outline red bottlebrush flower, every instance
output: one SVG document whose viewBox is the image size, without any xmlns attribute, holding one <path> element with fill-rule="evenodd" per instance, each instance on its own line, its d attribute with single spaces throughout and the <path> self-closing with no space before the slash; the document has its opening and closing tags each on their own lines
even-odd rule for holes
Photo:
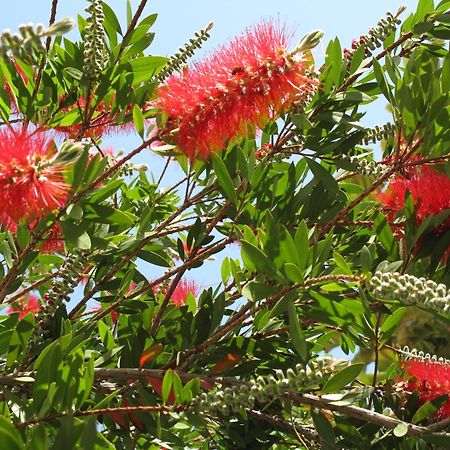
<svg viewBox="0 0 450 450">
<path fill-rule="evenodd" d="M 258 127 L 263 127 L 265 123 L 288 109 L 295 101 L 304 99 L 308 92 L 314 89 L 315 82 L 306 76 L 306 64 L 287 51 L 288 37 L 285 29 L 276 26 L 270 22 L 262 22 L 252 30 L 248 30 L 241 36 L 234 38 L 228 47 L 222 47 L 202 62 L 195 64 L 180 75 L 172 75 L 158 91 L 159 97 L 157 104 L 168 117 L 166 132 L 177 129 L 176 143 L 192 161 L 197 155 L 201 158 L 205 158 L 215 151 L 223 149 L 228 141 L 244 135 Z"/>
<path fill-rule="evenodd" d="M 65 248 L 64 245 L 64 241 L 60 224 L 56 222 L 51 228 L 49 234 L 43 243 L 40 248 L 41 253 L 49 254 L 58 253 L 63 253 Z"/>
<path fill-rule="evenodd" d="M 190 280 L 182 279 L 177 285 L 171 297 L 171 301 L 174 303 L 177 308 L 185 304 L 188 295 L 190 292 L 194 296 L 198 296 L 200 289 L 198 285 L 194 281 Z M 152 289 L 155 294 L 159 294 L 160 293 L 165 294 L 166 288 L 159 285 L 155 285 Z"/>
<path fill-rule="evenodd" d="M 26 128 L 18 129 L 0 129 L 0 206 L 2 210 L 0 221 L 4 227 L 13 230 L 18 222 L 24 219 L 30 222 L 37 219 L 64 204 L 69 187 L 64 181 L 62 167 L 52 165 L 52 159 L 54 155 L 54 150 L 48 137 L 42 133 L 31 134 Z"/>
<path fill-rule="evenodd" d="M 115 124 L 119 116 L 120 115 L 111 113 L 114 98 L 113 96 L 109 102 L 99 101 L 94 107 L 95 110 L 90 121 L 90 125 L 88 129 L 83 132 L 83 137 L 95 139 L 99 139 L 104 135 L 110 135 L 121 132 L 130 132 L 134 130 L 134 123 L 131 121 L 121 124 Z M 83 127 L 82 123 L 77 123 L 70 125 L 64 125 L 56 126 L 55 130 L 65 136 L 63 137 L 76 139 L 80 137 Z M 79 111 L 79 107 L 83 110 L 83 114 L 86 106 L 86 102 L 84 98 L 80 97 L 77 102 L 70 106 L 63 108 L 63 110 L 69 112 L 73 110 Z M 131 115 L 131 107 L 129 112 Z"/>
<path fill-rule="evenodd" d="M 403 363 L 403 367 L 406 373 L 410 378 L 404 384 L 404 388 L 409 391 L 416 391 L 419 395 L 419 400 L 421 404 L 432 400 L 445 394 L 450 395 L 450 365 L 446 362 L 440 362 L 428 359 L 411 359 Z M 439 420 L 450 418 L 450 397 L 444 405 L 435 412 L 433 418 Z"/>
<path fill-rule="evenodd" d="M 193 281 L 189 280 L 181 280 L 178 284 L 173 293 L 171 297 L 171 301 L 175 304 L 176 307 L 179 307 L 185 304 L 188 294 L 192 292 L 192 295 L 197 296 L 199 292 L 199 288 L 197 284 Z"/>
<path fill-rule="evenodd" d="M 19 312 L 19 320 L 25 317 L 28 313 L 33 312 L 36 317 L 39 311 L 39 303 L 38 298 L 35 294 L 31 294 L 28 296 L 24 295 L 17 303 L 13 304 L 6 310 L 8 314 Z"/>
<path fill-rule="evenodd" d="M 437 170 L 430 166 L 425 165 L 421 166 L 412 166 L 405 175 L 399 175 L 393 178 L 384 192 L 378 195 L 378 200 L 381 202 L 389 220 L 393 221 L 397 213 L 404 208 L 405 195 L 408 190 L 411 194 L 415 207 L 415 217 L 417 225 L 421 223 L 428 217 L 436 215 L 450 208 L 450 178 Z M 439 227 L 440 231 L 450 228 L 450 216 Z"/>
</svg>

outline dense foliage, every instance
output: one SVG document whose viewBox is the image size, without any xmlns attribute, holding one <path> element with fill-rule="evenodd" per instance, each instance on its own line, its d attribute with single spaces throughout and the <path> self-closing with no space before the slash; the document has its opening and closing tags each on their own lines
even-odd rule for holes
<svg viewBox="0 0 450 450">
<path fill-rule="evenodd" d="M 156 13 L 142 18 L 146 0 L 121 25 L 112 8 L 100 0 L 88 0 L 86 12 L 78 17 L 79 40 L 74 42 L 64 36 L 74 24 L 70 19 L 57 21 L 58 0 L 53 0 L 49 27 L 28 25 L 1 34 L 0 80 L 0 299 L 5 307 L 0 318 L 0 447 L 5 450 L 34 449 L 152 449 L 167 448 L 267 449 L 302 448 L 409 449 L 450 448 L 450 335 L 450 137 L 449 126 L 450 58 L 450 1 L 419 0 L 417 12 L 388 13 L 375 27 L 343 49 L 337 37 L 326 45 L 325 61 L 320 68 L 313 58 L 322 33 L 315 30 L 294 46 L 283 27 L 267 19 L 198 63 L 189 60 L 209 36 L 211 25 L 197 33 L 173 58 L 150 55 Z M 370 129 L 360 121 L 377 100 L 387 102 L 392 121 Z M 220 285 L 199 286 L 195 276 L 212 256 L 221 262 Z M 135 134 L 142 142 L 120 154 L 105 144 L 107 137 L 121 133 Z M 157 174 L 134 162 L 138 159 L 165 158 L 164 170 Z M 181 180 L 167 179 L 170 164 L 182 168 Z M 158 276 L 148 276 L 148 267 L 160 267 Z"/>
</svg>

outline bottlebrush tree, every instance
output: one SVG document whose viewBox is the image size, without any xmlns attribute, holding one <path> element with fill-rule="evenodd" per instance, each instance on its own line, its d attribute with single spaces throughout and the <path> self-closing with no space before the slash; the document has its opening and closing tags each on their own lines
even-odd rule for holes
<svg viewBox="0 0 450 450">
<path fill-rule="evenodd" d="M 76 23 L 70 19 L 58 20 L 58 0 L 53 0 L 49 26 L 19 25 L 17 35 L 5 30 L 0 38 L 0 298 L 3 308 L 0 318 L 0 447 L 5 450 L 34 449 L 282 449 L 289 448 L 422 449 L 450 447 L 450 264 L 449 1 L 419 0 L 417 11 L 388 13 L 375 27 L 343 48 L 337 38 L 327 44 L 323 63 L 314 60 L 323 32 L 313 31 L 295 44 L 288 27 L 267 18 L 202 59 L 191 58 L 209 36 L 210 24 L 170 58 L 150 55 L 156 14 L 143 18 L 144 0 L 134 12 L 128 5 L 128 24 L 120 24 L 112 8 L 100 0 L 87 0 L 85 12 L 78 17 L 79 41 L 63 37 Z M 377 100 L 387 102 L 391 121 L 370 129 L 360 121 Z M 138 144 L 121 152 L 109 145 L 108 137 L 122 133 L 134 134 Z M 211 285 L 196 282 L 212 256 L 222 265 Z M 162 171 L 149 170 L 140 163 L 163 158 Z M 169 165 L 178 166 L 181 179 L 168 176 Z"/>
</svg>

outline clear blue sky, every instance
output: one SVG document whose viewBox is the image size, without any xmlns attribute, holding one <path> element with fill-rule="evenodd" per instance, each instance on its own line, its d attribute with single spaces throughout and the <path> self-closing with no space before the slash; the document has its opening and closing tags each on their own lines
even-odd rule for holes
<svg viewBox="0 0 450 450">
<path fill-rule="evenodd" d="M 142 17 L 152 13 L 158 13 L 158 19 L 152 30 L 156 32 L 155 40 L 149 50 L 152 54 L 171 55 L 198 30 L 211 22 L 215 23 L 210 38 L 199 55 L 212 49 L 263 18 L 277 18 L 295 30 L 295 42 L 309 31 L 320 28 L 325 31 L 323 46 L 316 49 L 316 58 L 320 60 L 327 42 L 338 35 L 343 48 L 350 46 L 351 40 L 367 32 L 368 28 L 376 25 L 377 21 L 388 11 L 395 13 L 402 3 L 396 0 L 326 0 L 316 1 L 294 0 L 224 0 L 220 1 L 208 0 L 149 0 Z M 8 28 L 15 32 L 19 24 L 31 22 L 48 24 L 51 0 L 14 0 L 5 4 L 0 15 L 0 30 Z M 80 0 L 59 0 L 57 18 L 70 17 L 76 18 L 77 13 L 83 14 L 88 2 Z M 220 280 L 220 262 L 207 262 L 202 270 L 195 270 L 193 274 L 204 286 Z M 388 118 L 382 106 L 378 106 L 362 121 L 368 125 L 372 125 L 385 122 Z M 124 25 L 126 8 L 126 0 L 111 0 L 106 1 L 114 10 Z M 133 148 L 139 141 L 131 137 L 114 137 L 114 148 L 123 147 L 125 151 Z M 147 162 L 157 175 L 162 163 L 160 158 L 146 154 L 141 156 L 137 162 Z M 404 17 L 416 8 L 418 0 L 403 1 L 408 7 Z M 167 182 L 178 179 L 179 173 L 174 165 L 169 172 Z M 158 274 L 145 267 L 144 272 L 150 278 Z M 133 11 L 138 4 L 139 0 L 132 0 Z"/>
</svg>

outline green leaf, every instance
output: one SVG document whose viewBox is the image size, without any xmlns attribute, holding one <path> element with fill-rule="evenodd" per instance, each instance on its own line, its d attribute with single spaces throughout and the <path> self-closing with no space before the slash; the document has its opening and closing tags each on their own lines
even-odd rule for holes
<svg viewBox="0 0 450 450">
<path fill-rule="evenodd" d="M 220 156 L 216 154 L 213 158 L 213 164 L 215 173 L 217 177 L 219 183 L 228 199 L 232 200 L 235 205 L 237 205 L 238 201 L 234 184 L 228 171 Z"/>
<path fill-rule="evenodd" d="M 166 403 L 168 399 L 172 389 L 173 381 L 173 373 L 172 369 L 168 369 L 165 373 L 162 384 L 162 397 L 163 403 Z"/>
<path fill-rule="evenodd" d="M 18 431 L 8 418 L 0 415 L 0 434 L 1 450 L 25 450 L 25 446 Z"/>
<path fill-rule="evenodd" d="M 303 361 L 307 361 L 308 357 L 308 345 L 305 338 L 302 328 L 301 328 L 297 313 L 294 302 L 293 300 L 288 303 L 289 325 L 289 332 L 293 342 L 295 348 L 298 354 Z"/>
<path fill-rule="evenodd" d="M 402 319 L 407 309 L 404 307 L 398 309 L 391 315 L 387 317 L 380 329 L 381 335 L 381 344 L 385 343 L 392 335 L 396 330 L 398 325 Z"/>
<path fill-rule="evenodd" d="M 433 415 L 436 411 L 446 403 L 448 399 L 448 394 L 445 394 L 423 404 L 416 412 L 413 417 L 411 421 L 413 424 L 417 424 L 423 420 L 428 418 Z"/>
<path fill-rule="evenodd" d="M 7 366 L 11 366 L 17 362 L 21 362 L 24 356 L 24 351 L 27 347 L 31 336 L 33 331 L 34 323 L 34 315 L 30 312 L 18 322 L 17 326 L 11 338 L 6 364 Z"/>
<path fill-rule="evenodd" d="M 126 9 L 126 15 L 127 27 L 129 27 L 131 23 L 133 15 L 130 0 L 127 0 Z"/>
<path fill-rule="evenodd" d="M 72 204 L 68 207 L 66 212 L 69 217 L 74 220 L 81 220 L 83 217 L 83 210 L 79 205 L 75 204 Z"/>
<path fill-rule="evenodd" d="M 376 232 L 378 238 L 390 257 L 390 258 L 394 259 L 398 259 L 398 253 L 396 241 L 391 229 L 387 221 L 383 215 L 380 213 L 375 216 L 374 223 Z"/>
<path fill-rule="evenodd" d="M 303 219 L 298 226 L 295 236 L 294 241 L 296 247 L 298 260 L 299 261 L 298 265 L 301 271 L 305 271 L 308 265 L 309 253 L 309 245 L 308 228 L 305 221 Z"/>
<path fill-rule="evenodd" d="M 223 285 L 227 285 L 226 284 L 231 274 L 231 269 L 230 262 L 228 257 L 225 257 L 222 262 L 221 269 L 221 278 Z"/>
<path fill-rule="evenodd" d="M 334 447 L 335 443 L 335 434 L 332 425 L 322 412 L 315 409 L 312 412 L 312 416 L 315 427 L 319 435 L 326 445 Z"/>
<path fill-rule="evenodd" d="M 243 287 L 242 291 L 242 295 L 254 302 L 265 299 L 273 295 L 277 292 L 277 289 L 271 286 L 268 286 L 263 283 L 261 283 L 254 281 L 250 281 Z"/>
<path fill-rule="evenodd" d="M 284 270 L 289 280 L 295 283 L 300 283 L 300 284 L 304 282 L 304 278 L 302 273 L 298 267 L 298 266 L 292 263 L 285 263 L 284 266 Z"/>
<path fill-rule="evenodd" d="M 136 130 L 141 138 L 144 139 L 144 118 L 141 110 L 139 106 L 135 104 L 133 107 L 133 120 Z"/>
<path fill-rule="evenodd" d="M 406 435 L 408 431 L 408 424 L 404 422 L 400 422 L 394 429 L 393 432 L 396 437 L 402 437 Z"/>
<path fill-rule="evenodd" d="M 134 83 L 138 84 L 142 82 L 147 81 L 153 77 L 163 68 L 166 63 L 168 59 L 164 57 L 158 56 L 146 56 L 137 58 L 126 64 L 131 66 L 131 71 L 134 77 Z M 123 68 L 117 70 L 121 70 L 128 71 L 128 67 Z"/>
<path fill-rule="evenodd" d="M 71 221 L 67 220 L 61 222 L 61 227 L 64 237 L 65 242 L 71 246 L 78 249 L 87 250 L 91 248 L 91 241 L 89 236 L 85 230 L 80 226 Z"/>
<path fill-rule="evenodd" d="M 110 206 L 97 204 L 86 204 L 86 210 L 90 212 L 85 215 L 86 219 L 94 219 L 101 223 L 105 223 L 115 225 L 119 225 L 127 227 L 132 227 L 138 219 L 138 217 L 130 213 L 119 210 L 114 208 Z M 94 216 L 91 211 L 95 212 Z"/>
<path fill-rule="evenodd" d="M 114 31 L 121 35 L 122 35 L 122 32 L 119 20 L 118 19 L 112 8 L 108 5 L 106 3 L 102 2 L 104 15 L 105 15 L 105 20 L 113 27 Z"/>
<path fill-rule="evenodd" d="M 444 449 L 446 448 L 450 448 L 450 437 L 448 433 L 445 434 L 441 433 L 432 433 L 428 434 L 425 434 L 420 437 L 426 442 L 432 444 L 434 444 L 440 447 L 435 447 Z"/>
<path fill-rule="evenodd" d="M 316 180 L 322 182 L 323 186 L 332 194 L 336 194 L 338 191 L 338 183 L 328 171 L 323 166 L 319 164 L 315 161 L 307 157 L 307 163 L 314 176 Z"/>
<path fill-rule="evenodd" d="M 347 385 L 353 382 L 356 378 L 361 372 L 364 367 L 364 363 L 357 364 L 351 365 L 343 369 L 339 372 L 331 377 L 324 386 L 322 390 L 322 394 L 334 393 L 338 391 Z"/>
<path fill-rule="evenodd" d="M 261 250 L 251 243 L 241 239 L 241 250 L 243 258 L 244 258 L 250 261 L 258 271 L 265 273 L 274 278 L 276 278 L 277 274 L 273 264 L 267 256 Z"/>
</svg>

